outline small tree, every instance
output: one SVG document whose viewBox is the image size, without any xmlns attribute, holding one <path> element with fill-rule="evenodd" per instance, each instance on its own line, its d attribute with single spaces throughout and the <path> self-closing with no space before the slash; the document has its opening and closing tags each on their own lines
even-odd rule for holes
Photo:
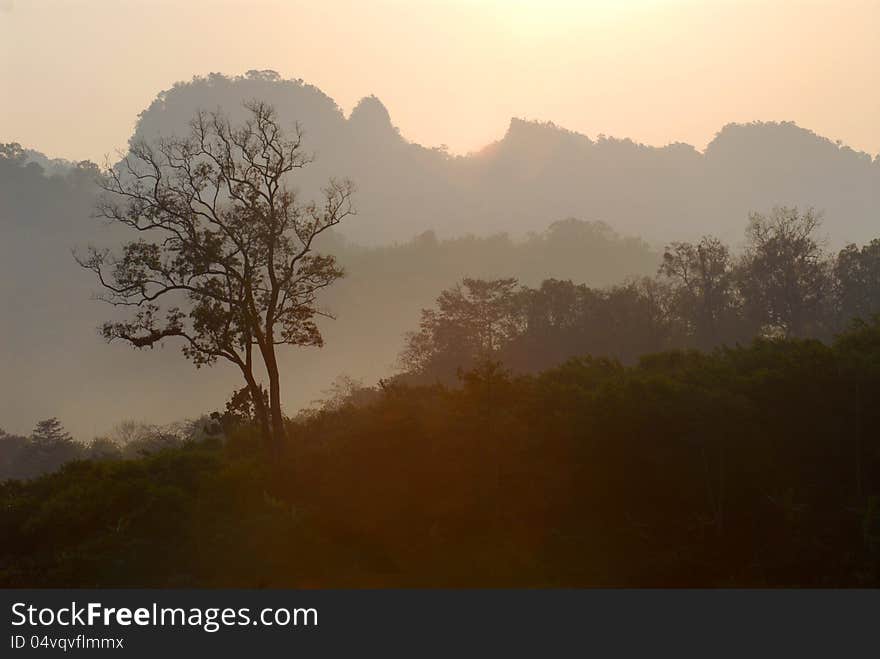
<svg viewBox="0 0 880 659">
<path fill-rule="evenodd" d="M 674 242 L 665 249 L 659 271 L 672 285 L 674 311 L 688 326 L 688 330 L 697 347 L 710 348 L 732 337 L 738 315 L 734 276 L 734 264 L 728 248 L 717 238 L 705 236 L 696 244 L 680 242 Z"/>
<path fill-rule="evenodd" d="M 82 451 L 82 445 L 75 441 L 58 419 L 54 417 L 38 422 L 32 432 L 28 446 L 24 475 L 31 476 L 53 471 L 65 463 L 81 457 Z"/>
<path fill-rule="evenodd" d="M 837 302 L 838 328 L 844 328 L 855 318 L 868 320 L 880 312 L 880 239 L 875 239 L 868 244 L 860 247 L 850 244 L 839 252 L 835 265 L 835 275 L 837 290 Z"/>
<path fill-rule="evenodd" d="M 298 126 L 292 139 L 285 136 L 272 107 L 256 100 L 245 105 L 251 116 L 241 125 L 234 127 L 222 113 L 197 112 L 186 138 L 132 143 L 130 153 L 116 168 L 108 168 L 101 182 L 105 194 L 98 206 L 98 215 L 141 234 L 141 238 L 123 245 L 120 255 L 92 248 L 80 264 L 94 272 L 105 291 L 102 299 L 116 306 L 131 307 L 135 311 L 127 320 L 106 322 L 100 330 L 109 342 L 120 338 L 137 348 L 151 347 L 170 336 L 183 340 L 183 354 L 198 367 L 224 359 L 238 366 L 246 382 L 264 438 L 277 446 L 284 436 L 277 346 L 282 345 L 321 346 L 323 340 L 314 319 L 325 314 L 317 306 L 318 293 L 344 274 L 333 257 L 314 253 L 315 239 L 353 213 L 351 182 L 330 180 L 321 203 L 302 203 L 286 184 L 287 175 L 311 162 L 301 149 L 302 133 Z M 268 408 L 256 366 L 261 362 L 268 378 Z"/>
<path fill-rule="evenodd" d="M 518 282 L 512 278 L 489 280 L 466 278 L 453 287 L 443 291 L 437 299 L 437 309 L 422 309 L 419 331 L 408 335 L 405 348 L 400 357 L 400 364 L 408 374 L 440 375 L 450 380 L 459 368 L 469 369 L 477 362 L 494 358 L 503 347 L 518 331 L 517 307 L 518 297 Z"/>
<path fill-rule="evenodd" d="M 53 417 L 45 420 L 39 421 L 32 432 L 31 438 L 34 443 L 46 446 L 64 445 L 72 442 L 73 438 L 65 429 L 59 420 Z"/>
<path fill-rule="evenodd" d="M 222 413 L 218 411 L 211 413 L 209 418 L 213 421 L 215 430 L 212 434 L 216 434 L 217 430 L 227 434 L 237 426 L 259 422 L 258 410 L 255 405 L 249 388 L 247 386 L 233 392 L 230 398 L 226 403 L 225 409 Z M 263 389 L 262 394 L 264 408 L 268 407 L 269 403 L 267 393 Z"/>
<path fill-rule="evenodd" d="M 751 320 L 768 332 L 797 337 L 815 335 L 823 330 L 832 291 L 829 260 L 816 236 L 821 218 L 811 208 L 800 214 L 796 208 L 774 208 L 770 215 L 752 213 L 746 235 L 748 245 L 740 267 L 739 285 L 746 311 Z"/>
</svg>

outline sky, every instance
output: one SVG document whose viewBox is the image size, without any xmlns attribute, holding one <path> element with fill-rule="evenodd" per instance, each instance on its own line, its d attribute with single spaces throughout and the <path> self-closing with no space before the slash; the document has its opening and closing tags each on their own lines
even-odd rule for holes
<svg viewBox="0 0 880 659">
<path fill-rule="evenodd" d="M 658 145 L 681 141 L 703 148 L 725 123 L 785 119 L 871 154 L 880 153 L 880 0 L 791 1 L 787 0 L 358 0 L 187 0 L 0 0 L 0 142 L 16 141 L 54 157 L 98 160 L 124 146 L 138 116 L 159 92 L 180 81 L 211 72 L 240 74 L 252 69 L 271 69 L 318 86 L 348 113 L 363 95 L 378 95 L 405 137 L 427 146 L 447 145 L 453 153 L 467 153 L 502 137 L 511 117 L 546 120 L 593 137 L 602 134 Z"/>
</svg>

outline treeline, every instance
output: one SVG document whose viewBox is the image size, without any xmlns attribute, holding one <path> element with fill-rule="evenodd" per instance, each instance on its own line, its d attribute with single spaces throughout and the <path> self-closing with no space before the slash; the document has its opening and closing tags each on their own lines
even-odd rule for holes
<svg viewBox="0 0 880 659">
<path fill-rule="evenodd" d="M 596 135 L 591 138 L 551 124 L 512 118 L 502 139 L 468 156 L 452 156 L 441 149 L 424 147 L 411 142 L 394 128 L 394 119 L 378 98 L 368 97 L 358 102 L 347 119 L 333 99 L 302 80 L 286 80 L 273 71 L 252 71 L 234 78 L 215 74 L 180 83 L 160 95 L 138 118 L 133 139 L 185 134 L 196 109 L 222 107 L 240 119 L 243 101 L 256 98 L 272 103 L 285 127 L 298 121 L 306 128 L 306 151 L 318 151 L 318 161 L 296 177 L 302 192 L 314 195 L 329 176 L 348 177 L 357 182 L 359 219 L 348 226 L 345 233 L 356 242 L 373 245 L 402 240 L 433 227 L 445 237 L 473 232 L 482 235 L 503 231 L 519 235 L 544 228 L 548 220 L 572 216 L 603 219 L 623 233 L 639 235 L 653 242 L 694 238 L 707 230 L 728 240 L 737 235 L 748 210 L 795 203 L 824 208 L 835 221 L 834 233 L 861 242 L 874 237 L 873 227 L 880 211 L 880 156 L 858 151 L 789 122 L 756 122 L 723 126 L 703 151 L 681 142 L 655 148 L 626 139 Z"/>
<path fill-rule="evenodd" d="M 660 257 L 639 240 L 621 237 L 601 223 L 563 220 L 519 243 L 504 236 L 440 241 L 429 233 L 405 245 L 368 249 L 339 241 L 326 244 L 352 272 L 335 293 L 332 308 L 349 309 L 344 319 L 327 327 L 333 350 L 296 354 L 299 372 L 320 366 L 326 374 L 357 371 L 358 359 L 376 361 L 376 354 L 386 354 L 375 369 L 377 380 L 400 348 L 399 335 L 388 327 L 406 327 L 418 305 L 463 269 L 485 279 L 468 279 L 440 294 L 435 308 L 423 310 L 420 329 L 409 336 L 399 362 L 400 374 L 388 381 L 456 386 L 459 370 L 469 370 L 486 359 L 497 360 L 516 373 L 536 373 L 580 355 L 607 356 L 632 365 L 643 355 L 676 348 L 710 349 L 719 345 L 748 344 L 755 336 L 817 338 L 827 342 L 854 318 L 869 318 L 880 311 L 880 239 L 860 247 L 851 245 L 832 255 L 823 248 L 817 215 L 781 207 L 767 215 L 753 214 L 747 230 L 745 248 L 737 254 L 717 239 L 707 237 L 697 243 L 672 243 Z M 138 442 L 120 427 L 88 443 L 40 441 L 38 431 L 30 438 L 0 433 L 0 478 L 28 478 L 50 471 L 69 460 L 108 455 L 139 455 L 145 444 L 163 446 L 167 441 L 189 437 L 191 432 L 140 425 Z M 600 282 L 631 269 L 649 273 L 660 262 L 658 275 L 604 287 L 575 284 L 566 279 L 548 279 L 534 288 L 520 283 L 540 281 L 540 267 L 577 280 L 578 273 Z M 492 279 L 492 271 L 517 272 L 519 278 Z M 365 390 L 348 383 L 346 393 Z"/>
<path fill-rule="evenodd" d="M 522 285 L 514 278 L 487 280 L 469 278 L 438 296 L 435 308 L 423 310 L 419 330 L 410 334 L 400 360 L 404 379 L 411 382 L 453 382 L 459 369 L 468 369 L 485 359 L 496 359 L 518 372 L 537 372 L 579 355 L 609 356 L 631 364 L 642 355 L 675 348 L 710 349 L 717 346 L 750 342 L 755 337 L 813 338 L 828 341 L 856 318 L 868 319 L 880 311 L 880 239 L 863 246 L 849 245 L 833 256 L 824 249 L 819 232 L 819 217 L 811 210 L 801 212 L 793 208 L 775 208 L 769 215 L 751 214 L 744 248 L 738 255 L 718 239 L 706 236 L 697 243 L 675 242 L 666 247 L 657 275 L 601 289 L 558 279 L 545 280 L 537 289 Z"/>
<path fill-rule="evenodd" d="M 82 213 L 82 217 L 88 217 L 94 198 L 94 184 L 99 172 L 98 167 L 89 161 L 73 162 L 47 159 L 43 154 L 23 148 L 19 143 L 0 143 L 0 219 L 5 220 L 0 226 L 0 235 L 7 230 L 25 227 L 35 230 L 58 232 L 69 231 L 70 227 L 66 225 L 70 217 L 77 212 Z"/>
<path fill-rule="evenodd" d="M 0 427 L 0 481 L 7 479 L 28 479 L 54 471 L 66 463 L 77 460 L 108 460 L 131 459 L 203 439 L 206 433 L 214 429 L 215 425 L 205 419 L 168 425 L 163 427 L 129 420 L 116 425 L 110 434 L 95 437 L 88 442 L 78 441 L 68 432 L 57 418 L 50 418 L 37 423 L 30 435 L 24 436 L 8 433 Z"/>
<path fill-rule="evenodd" d="M 0 145 L 0 306 L 8 312 L 0 316 L 0 363 L 15 377 L 0 378 L 0 426 L 23 436 L 41 418 L 57 415 L 77 438 L 86 440 L 122 419 L 133 418 L 165 423 L 216 407 L 237 384 L 238 374 L 217 369 L 207 378 L 182 361 L 176 345 L 146 355 L 106 346 L 94 333 L 103 309 L 88 298 L 96 291 L 93 276 L 76 265 L 70 250 L 82 253 L 88 245 L 110 246 L 124 235 L 94 218 L 95 188 L 93 167 L 86 163 L 62 176 L 51 176 L 18 145 Z M 535 286 L 548 276 L 603 287 L 630 276 L 654 273 L 661 254 L 638 238 L 622 236 L 601 222 L 564 219 L 530 236 L 509 235 L 444 237 L 428 232 L 400 244 L 368 247 L 344 240 L 338 234 L 319 244 L 320 252 L 335 254 L 349 275 L 327 290 L 322 305 L 339 320 L 322 322 L 327 350 L 298 350 L 279 355 L 282 371 L 290 374 L 286 392 L 290 411 L 309 402 L 340 372 L 370 381 L 386 376 L 400 349 L 402 337 L 418 320 L 419 309 L 430 305 L 440 291 L 453 285 L 464 274 L 481 278 L 516 277 L 521 283 Z"/>
<path fill-rule="evenodd" d="M 0 583 L 4 586 L 167 586 L 308 587 L 335 586 L 880 586 L 880 413 L 880 324 L 860 323 L 830 344 L 808 339 L 774 338 L 710 352 L 670 351 L 645 357 L 631 367 L 610 359 L 583 357 L 537 375 L 514 376 L 492 361 L 462 375 L 461 386 L 385 384 L 291 421 L 282 452 L 267 456 L 245 417 L 226 416 L 227 442 L 197 442 L 137 459 L 73 462 L 56 472 L 28 482 L 8 481 L 0 485 Z"/>
</svg>

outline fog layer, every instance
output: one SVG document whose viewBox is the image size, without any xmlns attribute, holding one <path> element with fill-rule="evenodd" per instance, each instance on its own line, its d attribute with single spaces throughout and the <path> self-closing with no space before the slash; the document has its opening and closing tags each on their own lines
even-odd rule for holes
<svg viewBox="0 0 880 659">
<path fill-rule="evenodd" d="M 529 286 L 554 277 L 597 286 L 657 272 L 659 247 L 668 242 L 713 233 L 734 244 L 741 238 L 750 211 L 781 205 L 814 206 L 825 213 L 824 229 L 833 245 L 874 239 L 880 210 L 880 162 L 793 124 L 726 125 L 703 153 L 682 143 L 658 149 L 619 139 L 581 136 L 556 126 L 513 119 L 503 139 L 467 157 L 456 157 L 406 141 L 379 99 L 365 98 L 348 117 L 320 89 L 264 71 L 233 78 L 214 75 L 176 86 L 160 95 L 138 118 L 134 138 L 184 133 L 194 110 L 222 108 L 235 118 L 242 101 L 258 97 L 274 104 L 282 121 L 304 126 L 307 150 L 315 151 L 318 160 L 293 181 L 310 196 L 331 176 L 348 176 L 356 182 L 358 216 L 322 248 L 336 252 L 351 276 L 331 290 L 325 304 L 339 319 L 322 325 L 328 349 L 285 350 L 283 368 L 289 413 L 317 397 L 342 372 L 369 383 L 391 372 L 405 333 L 417 324 L 420 309 L 462 277 L 516 277 Z M 160 423 L 219 408 L 237 382 L 237 375 L 222 368 L 194 371 L 170 341 L 161 355 L 104 345 L 94 330 L 108 309 L 89 299 L 96 282 L 76 266 L 70 250 L 92 243 L 114 243 L 120 237 L 92 217 L 95 169 L 10 151 L 0 162 L 0 304 L 3 308 L 0 355 L 5 377 L 0 385 L 0 427 L 25 434 L 38 419 L 57 415 L 78 437 L 100 433 L 122 418 L 143 418 Z M 590 223 L 552 224 L 571 216 Z"/>
</svg>

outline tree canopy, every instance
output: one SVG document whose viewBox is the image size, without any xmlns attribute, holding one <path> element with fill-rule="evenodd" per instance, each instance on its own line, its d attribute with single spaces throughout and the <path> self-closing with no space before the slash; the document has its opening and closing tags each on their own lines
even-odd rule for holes
<svg viewBox="0 0 880 659">
<path fill-rule="evenodd" d="M 318 294 L 344 274 L 333 256 L 314 253 L 315 239 L 354 213 L 351 203 L 354 186 L 348 181 L 330 180 L 321 203 L 302 202 L 288 186 L 288 176 L 312 161 L 302 148 L 302 130 L 287 138 L 271 106 L 255 101 L 246 105 L 250 118 L 235 127 L 223 114 L 199 112 L 192 121 L 188 137 L 134 142 L 123 163 L 105 172 L 98 214 L 143 236 L 125 244 L 119 254 L 93 248 L 79 262 L 95 273 L 104 290 L 101 298 L 113 305 L 134 309 L 128 320 L 106 322 L 100 331 L 107 340 L 123 339 L 136 348 L 151 347 L 170 336 L 183 339 L 183 352 L 197 367 L 225 359 L 237 366 L 244 377 L 266 439 L 280 440 L 284 436 L 277 345 L 321 346 L 322 338 L 314 318 L 326 314 L 318 305 Z M 255 354 L 268 375 L 269 404 L 267 409 L 255 365 Z"/>
</svg>

